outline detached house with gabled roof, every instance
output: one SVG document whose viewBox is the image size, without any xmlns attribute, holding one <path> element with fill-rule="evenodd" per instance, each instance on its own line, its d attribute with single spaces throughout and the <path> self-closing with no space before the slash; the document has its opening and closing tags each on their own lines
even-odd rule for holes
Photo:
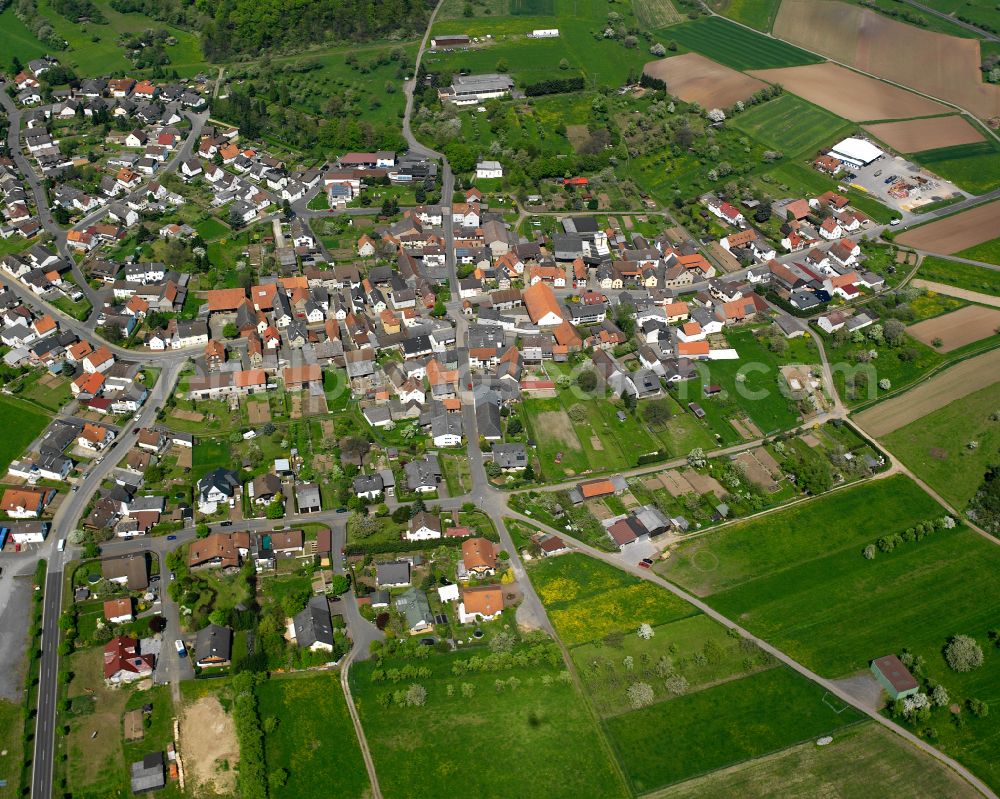
<svg viewBox="0 0 1000 799">
<path fill-rule="evenodd" d="M 408 530 L 405 534 L 405 538 L 410 541 L 429 540 L 438 539 L 442 537 L 441 519 L 425 511 L 421 511 L 414 516 L 410 521 Z"/>
</svg>

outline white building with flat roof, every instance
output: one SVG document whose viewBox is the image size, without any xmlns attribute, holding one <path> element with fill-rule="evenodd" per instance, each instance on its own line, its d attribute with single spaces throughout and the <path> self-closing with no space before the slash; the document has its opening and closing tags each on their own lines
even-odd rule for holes
<svg viewBox="0 0 1000 799">
<path fill-rule="evenodd" d="M 853 137 L 849 137 L 834 145 L 828 154 L 833 157 L 856 167 L 865 166 L 883 156 L 884 152 L 869 141 Z"/>
<path fill-rule="evenodd" d="M 513 88 L 514 83 L 510 76 L 491 73 L 480 75 L 455 76 L 450 87 L 439 92 L 439 98 L 443 101 L 450 101 L 457 105 L 468 105 L 477 104 L 483 101 L 507 96 Z"/>
</svg>

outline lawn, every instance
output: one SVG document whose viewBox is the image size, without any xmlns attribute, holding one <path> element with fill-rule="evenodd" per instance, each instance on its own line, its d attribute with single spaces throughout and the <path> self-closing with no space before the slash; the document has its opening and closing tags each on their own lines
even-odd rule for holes
<svg viewBox="0 0 1000 799">
<path fill-rule="evenodd" d="M 998 265 L 1000 265 L 1000 238 L 995 238 L 957 253 L 958 256 L 970 259 Z M 1000 272 L 991 269 L 994 280 L 1000 280 Z"/>
<path fill-rule="evenodd" d="M 530 576 L 556 630 L 563 642 L 570 646 L 600 639 L 619 633 L 633 633 L 642 622 L 657 626 L 693 616 L 698 613 L 693 607 L 666 591 L 603 562 L 578 553 L 570 553 L 556 558 L 544 559 L 531 564 Z"/>
<path fill-rule="evenodd" d="M 782 41 L 767 37 L 719 17 L 704 17 L 697 20 L 663 30 L 662 35 L 679 43 L 683 48 L 700 53 L 718 62 L 738 70 L 764 69 L 818 63 L 823 59 Z"/>
<path fill-rule="evenodd" d="M 923 259 L 917 277 L 995 296 L 1000 296 L 1000 271 L 953 261 L 933 256 L 928 256 Z"/>
<path fill-rule="evenodd" d="M 195 444 L 192 459 L 193 468 L 197 470 L 200 475 L 219 467 L 228 468 L 234 468 L 231 447 L 227 441 L 219 439 L 204 439 L 198 438 Z"/>
<path fill-rule="evenodd" d="M 33 59 L 38 58 L 45 54 L 48 50 L 14 14 L 14 4 L 10 3 L 0 14 L 0 52 L 4 53 L 5 59 L 4 68 L 6 69 L 10 59 L 16 57 L 24 64 Z"/>
<path fill-rule="evenodd" d="M 716 12 L 743 24 L 765 32 L 770 31 L 780 6 L 780 0 L 711 0 L 710 5 Z"/>
<path fill-rule="evenodd" d="M 368 794 L 370 787 L 360 750 L 341 687 L 338 672 L 327 672 L 322 674 L 297 677 L 276 677 L 259 683 L 257 690 L 261 720 L 278 719 L 277 727 L 265 737 L 265 758 L 270 772 L 282 767 L 290 774 L 286 784 L 269 792 L 272 799 L 308 799 L 321 796 L 330 799 L 360 799 Z"/>
<path fill-rule="evenodd" d="M 988 136 L 986 141 L 982 142 L 929 150 L 911 155 L 913 160 L 940 176 L 953 182 L 961 188 L 973 194 L 985 193 L 997 187 L 1000 182 L 1000 144 Z"/>
<path fill-rule="evenodd" d="M 988 466 L 995 461 L 1000 444 L 1000 422 L 994 419 L 998 409 L 998 383 L 957 400 L 889 434 L 884 440 L 885 445 L 922 479 L 957 509 L 963 509 L 979 487 Z M 976 442 L 976 448 L 970 449 L 969 442 Z"/>
<path fill-rule="evenodd" d="M 840 797 L 891 796 L 908 799 L 931 796 L 973 799 L 981 795 L 952 771 L 881 726 L 872 723 L 859 725 L 837 732 L 831 744 L 820 748 L 810 741 L 763 758 L 748 761 L 738 766 L 682 783 L 657 794 L 657 799 L 730 799 L 737 796 L 753 797 L 780 796 L 784 799 L 813 799 L 818 796 Z"/>
<path fill-rule="evenodd" d="M 636 792 L 642 793 L 818 737 L 857 722 L 861 714 L 830 697 L 825 690 L 784 667 L 771 669 L 620 716 L 604 723 Z"/>
<path fill-rule="evenodd" d="M 685 454 L 695 447 L 711 447 L 714 442 L 705 427 L 687 414 L 670 394 L 639 402 L 635 410 L 628 410 L 621 403 L 584 396 L 575 388 L 557 390 L 558 397 L 526 399 L 522 404 L 521 416 L 529 437 L 534 440 L 543 478 L 551 481 L 582 474 L 603 472 L 636 466 L 640 456 L 661 451 L 674 456 Z M 649 403 L 666 403 L 670 413 L 668 421 L 655 429 L 646 423 L 644 415 Z M 572 369 L 554 365 L 549 367 L 549 376 L 554 379 L 563 374 L 572 375 Z M 624 421 L 617 417 L 619 410 L 625 413 Z M 561 452 L 561 461 L 555 463 Z"/>
<path fill-rule="evenodd" d="M 0 473 L 5 474 L 10 462 L 22 456 L 26 447 L 43 431 L 49 422 L 49 416 L 36 407 L 16 398 L 0 395 L 0 425 L 6 432 L 0 439 Z"/>
<path fill-rule="evenodd" d="M 837 139 L 854 126 L 845 120 L 792 94 L 783 94 L 771 101 L 751 108 L 732 117 L 729 124 L 755 138 L 765 145 L 788 155 L 806 154 L 811 155 L 823 144 Z"/>
<path fill-rule="evenodd" d="M 419 661 L 384 660 L 355 663 L 350 671 L 352 689 L 384 794 L 397 797 L 456 796 L 544 796 L 548 799 L 577 799 L 581 797 L 625 797 L 626 789 L 581 696 L 571 680 L 561 677 L 564 665 L 553 646 L 551 659 L 527 665 L 454 675 L 452 666 L 468 654 L 433 654 Z M 412 665 L 429 670 L 429 675 L 397 683 L 372 683 L 371 674 L 378 665 L 387 670 Z M 414 682 L 426 688 L 426 705 L 410 708 L 393 702 L 386 708 L 379 699 L 386 694 L 406 689 Z"/>
</svg>

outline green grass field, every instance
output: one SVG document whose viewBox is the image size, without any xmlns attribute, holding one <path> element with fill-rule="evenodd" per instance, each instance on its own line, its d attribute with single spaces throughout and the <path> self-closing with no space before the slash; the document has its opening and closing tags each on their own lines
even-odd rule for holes
<svg viewBox="0 0 1000 799">
<path fill-rule="evenodd" d="M 429 668 L 432 675 L 398 683 L 372 683 L 370 677 L 376 662 L 367 661 L 354 664 L 350 673 L 352 689 L 385 795 L 398 797 L 455 796 L 542 796 L 553 799 L 588 797 L 625 797 L 626 789 L 591 717 L 573 683 L 559 678 L 563 665 L 541 664 L 454 676 L 452 666 L 463 654 L 434 654 L 422 661 L 381 660 L 382 668 L 398 668 L 410 664 Z M 381 706 L 378 697 L 395 690 L 406 690 L 413 681 L 427 689 L 426 703 L 423 707 Z M 497 688 L 494 682 L 517 677 L 518 686 Z M 470 685 L 471 696 L 463 696 L 462 685 Z"/>
<path fill-rule="evenodd" d="M 992 137 L 988 137 L 987 141 L 925 151 L 912 156 L 913 160 L 942 177 L 953 182 L 962 189 L 975 194 L 985 193 L 1000 186 L 1000 145 Z"/>
<path fill-rule="evenodd" d="M 686 680 L 688 693 L 774 665 L 773 659 L 765 653 L 743 646 L 741 640 L 728 634 L 726 628 L 704 615 L 699 614 L 654 628 L 655 635 L 647 641 L 631 630 L 628 634 L 613 636 L 574 647 L 571 654 L 586 691 L 599 715 L 606 718 L 628 713 L 631 707 L 624 701 L 624 689 L 631 680 L 651 678 L 656 702 L 671 701 L 674 697 L 661 682 L 655 667 L 665 657 L 671 661 L 674 671 Z M 623 662 L 631 656 L 633 665 L 630 670 Z"/>
<path fill-rule="evenodd" d="M 682 544 L 670 559 L 657 569 L 666 578 L 701 596 L 738 587 L 754 580 L 779 574 L 793 563 L 804 563 L 822 555 L 823 549 L 860 548 L 887 530 L 883 520 L 892 519 L 892 531 L 942 513 L 939 506 L 909 479 L 897 476 L 870 482 L 811 500 L 791 508 L 722 529 L 710 535 Z M 873 508 L 880 509 L 877 517 L 872 512 Z"/>
<path fill-rule="evenodd" d="M 765 69 L 817 63 L 822 59 L 787 43 L 761 35 L 719 17 L 706 17 L 664 30 L 663 35 L 678 42 L 682 47 L 702 54 L 714 60 L 738 70 Z"/>
<path fill-rule="evenodd" d="M 9 4 L 0 14 L 0 49 L 6 60 L 16 57 L 23 63 L 41 56 L 47 52 L 45 45 L 38 41 L 29 29 L 14 15 L 14 4 Z M 4 63 L 5 70 L 8 63 Z"/>
<path fill-rule="evenodd" d="M 825 340 L 827 357 L 832 367 L 835 387 L 848 406 L 856 406 L 879 398 L 890 391 L 897 390 L 925 377 L 928 370 L 945 362 L 949 358 L 907 335 L 901 348 L 874 345 L 869 341 L 857 345 L 849 339 L 837 347 L 830 337 Z M 860 363 L 854 358 L 857 354 L 874 348 L 878 353 L 878 358 L 867 363 Z M 912 350 L 915 356 L 913 360 L 907 361 L 899 357 L 903 349 Z M 883 379 L 889 380 L 889 389 L 883 389 L 878 384 Z M 860 374 L 868 374 L 867 385 L 860 381 Z M 856 394 L 851 391 L 849 383 L 853 383 L 856 388 Z M 948 356 L 955 357 L 955 351 Z"/>
<path fill-rule="evenodd" d="M 818 737 L 859 721 L 860 713 L 835 700 L 826 699 L 826 690 L 808 681 L 788 669 L 781 666 L 614 718 L 605 723 L 635 791 L 642 793 Z"/>
<path fill-rule="evenodd" d="M 657 799 L 730 799 L 737 796 L 753 797 L 780 796 L 784 799 L 813 799 L 818 796 L 851 797 L 882 795 L 911 799 L 933 796 L 972 799 L 980 795 L 971 786 L 947 768 L 917 750 L 889 731 L 872 722 L 838 731 L 831 744 L 820 748 L 810 741 L 774 754 L 682 783 L 656 794 Z"/>
<path fill-rule="evenodd" d="M 995 296 L 1000 296 L 1000 271 L 953 261 L 938 257 L 928 256 L 922 260 L 917 276 L 926 280 L 944 283 L 950 285 Z"/>
<path fill-rule="evenodd" d="M 851 488 L 682 545 L 666 567 L 666 577 L 700 593 L 709 593 L 709 604 L 823 676 L 835 678 L 865 670 L 872 658 L 906 649 L 924 658 L 927 678 L 942 683 L 959 705 L 969 698 L 994 699 L 1000 691 L 1000 663 L 986 637 L 996 623 L 992 603 L 982 601 L 1000 588 L 1000 555 L 995 544 L 964 527 L 934 532 L 919 541 L 905 542 L 891 552 L 878 551 L 871 561 L 862 556 L 862 548 L 881 536 L 943 514 L 941 508 L 905 477 L 897 476 Z M 1000 784 L 1000 721 L 993 715 L 983 718 L 968 717 L 955 726 L 943 708 L 930 719 L 939 745 L 995 788 Z M 952 672 L 941 654 L 948 639 L 959 632 L 976 637 L 987 651 L 985 666 L 966 674 Z M 916 730 L 924 734 L 928 727 L 922 724 Z"/>
<path fill-rule="evenodd" d="M 771 30 L 780 5 L 780 0 L 713 0 L 709 3 L 715 11 L 735 21 L 749 26 L 761 31 L 767 32 Z"/>
<path fill-rule="evenodd" d="M 998 411 L 998 383 L 956 400 L 884 437 L 885 445 L 912 470 L 958 509 L 964 508 L 981 484 L 984 473 L 1000 448 L 1000 422 L 990 418 Z M 967 444 L 974 441 L 978 446 L 971 450 Z"/>
<path fill-rule="evenodd" d="M 967 249 L 957 253 L 958 256 L 997 265 L 1000 265 L 1000 238 L 996 238 Z M 994 278 L 1000 278 L 1000 271 L 993 271 Z"/>
<path fill-rule="evenodd" d="M 10 462 L 22 456 L 26 447 L 44 430 L 51 418 L 41 409 L 12 397 L 0 396 L 0 427 L 6 431 L 0 438 L 0 474 L 5 474 Z"/>
<path fill-rule="evenodd" d="M 696 615 L 697 611 L 690 605 L 648 582 L 627 574 L 605 563 L 581 554 L 574 553 L 532 563 L 530 576 L 560 638 L 568 645 L 583 644 L 616 633 L 633 633 L 641 622 L 660 626 Z"/>
<path fill-rule="evenodd" d="M 107 20 L 107 24 L 75 23 L 55 11 L 46 0 L 38 0 L 39 14 L 49 22 L 57 35 L 69 43 L 68 49 L 59 53 L 60 62 L 72 67 L 82 76 L 106 74 L 115 71 L 137 73 L 118 41 L 120 34 L 140 32 L 149 29 L 166 30 L 177 39 L 177 44 L 164 48 L 171 61 L 167 68 L 176 70 L 183 75 L 193 75 L 206 67 L 201 53 L 199 37 L 195 34 L 160 22 L 140 13 L 123 14 L 112 9 L 107 0 L 95 0 L 95 5 Z"/>
<path fill-rule="evenodd" d="M 276 729 L 265 737 L 265 758 L 270 771 L 283 767 L 289 774 L 287 784 L 269 792 L 272 799 L 309 799 L 313 797 L 328 797 L 332 799 L 360 799 L 368 794 L 370 788 L 360 750 L 341 687 L 338 672 L 327 672 L 319 675 L 286 678 L 276 677 L 261 683 L 257 690 L 261 720 L 275 717 L 279 721 Z"/>
<path fill-rule="evenodd" d="M 765 145 L 788 155 L 811 154 L 825 142 L 834 141 L 853 124 L 792 94 L 783 94 L 775 99 L 732 117 L 729 124 L 753 137 Z"/>
<path fill-rule="evenodd" d="M 992 0 L 925 0 L 925 5 L 992 32 L 1000 31 L 1000 7 Z"/>
</svg>

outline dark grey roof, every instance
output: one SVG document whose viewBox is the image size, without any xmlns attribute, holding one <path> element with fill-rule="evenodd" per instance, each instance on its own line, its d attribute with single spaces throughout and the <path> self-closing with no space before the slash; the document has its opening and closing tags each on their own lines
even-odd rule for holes
<svg viewBox="0 0 1000 799">
<path fill-rule="evenodd" d="M 141 793 L 164 787 L 165 783 L 164 757 L 162 751 L 146 755 L 142 760 L 131 764 L 131 788 L 133 793 Z"/>
<path fill-rule="evenodd" d="M 197 632 L 195 650 L 195 659 L 200 662 L 209 659 L 220 659 L 226 661 L 230 659 L 232 636 L 230 629 L 214 624 L 210 624 Z"/>
<path fill-rule="evenodd" d="M 333 646 L 334 640 L 332 624 L 328 601 L 325 596 L 313 596 L 306 607 L 293 618 L 293 622 L 298 646 L 302 648 L 307 648 L 317 643 Z"/>
</svg>

